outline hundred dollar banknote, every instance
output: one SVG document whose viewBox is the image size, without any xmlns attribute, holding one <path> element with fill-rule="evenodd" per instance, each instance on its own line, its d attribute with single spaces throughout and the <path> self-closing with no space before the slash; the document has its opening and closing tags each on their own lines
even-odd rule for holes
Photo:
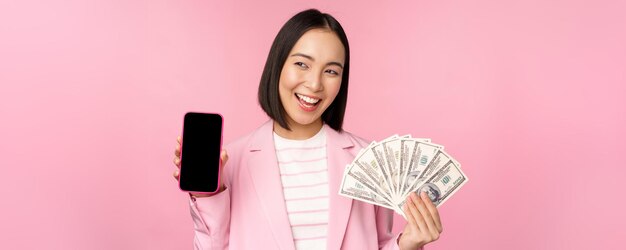
<svg viewBox="0 0 626 250">
<path fill-rule="evenodd" d="M 353 171 L 362 171 L 367 177 L 367 179 L 371 181 L 373 186 L 377 187 L 383 194 L 393 201 L 394 197 L 389 182 L 386 172 L 382 167 L 377 159 L 373 150 L 370 150 L 378 143 L 372 142 L 368 148 L 362 152 L 363 153 L 356 157 L 352 164 L 354 165 L 351 169 L 356 169 Z"/>
<path fill-rule="evenodd" d="M 366 177 L 360 172 L 353 171 L 349 171 L 350 165 L 346 167 L 348 174 L 344 175 L 342 180 L 340 189 L 339 194 L 347 197 L 366 202 L 391 209 L 395 209 L 392 202 L 382 194 L 378 192 L 379 188 L 374 187 L 370 181 L 364 180 Z"/>
<path fill-rule="evenodd" d="M 452 160 L 449 160 L 442 165 L 434 174 L 429 176 L 416 186 L 415 184 L 416 189 L 411 191 L 418 193 L 425 192 L 434 204 L 438 207 L 442 205 L 446 201 L 466 183 L 467 183 L 468 179 L 461 169 L 459 165 Z M 403 200 L 396 205 L 396 208 L 402 208 L 407 200 Z"/>
<path fill-rule="evenodd" d="M 403 145 L 407 147 L 407 159 L 403 163 L 405 167 L 400 185 L 401 193 L 400 197 L 405 198 L 413 187 L 412 185 L 416 184 L 420 178 L 424 178 L 429 169 L 428 166 L 436 156 L 443 148 L 443 146 L 419 141 L 411 141 L 405 140 Z"/>
</svg>

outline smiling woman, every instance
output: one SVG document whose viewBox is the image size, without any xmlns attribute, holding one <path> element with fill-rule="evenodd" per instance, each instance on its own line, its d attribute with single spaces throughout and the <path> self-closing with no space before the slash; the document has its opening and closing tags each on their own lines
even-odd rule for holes
<svg viewBox="0 0 626 250">
<path fill-rule="evenodd" d="M 437 239 L 442 229 L 437 209 L 426 195 L 407 197 L 406 215 L 409 221 L 403 232 L 395 236 L 391 234 L 393 212 L 389 209 L 338 196 L 338 191 L 344 168 L 368 142 L 342 129 L 347 98 L 350 54 L 347 37 L 338 21 L 330 15 L 314 10 L 306 10 L 292 17 L 281 29 L 272 44 L 259 86 L 258 96 L 260 105 L 271 119 L 256 130 L 226 146 L 228 153 L 222 152 L 223 177 L 221 191 L 216 194 L 191 193 L 190 204 L 196 236 L 194 241 L 196 249 L 255 249 L 261 246 L 272 249 L 415 249 Z M 180 144 L 176 149 L 175 164 L 180 167 Z M 178 178 L 178 169 L 173 175 Z"/>
<path fill-rule="evenodd" d="M 338 131 L 342 130 L 343 120 L 346 104 L 349 79 L 350 57 L 350 51 L 347 37 L 342 27 L 336 19 L 327 14 L 323 14 L 318 11 L 302 11 L 286 22 L 277 35 L 271 47 L 260 82 L 258 96 L 260 104 L 264 111 L 283 128 L 290 130 L 291 126 L 298 126 L 294 122 L 289 123 L 289 103 L 281 90 L 287 86 L 295 87 L 303 83 L 299 91 L 304 87 L 313 88 L 317 91 L 327 92 L 322 85 L 336 85 L 338 92 L 324 98 L 326 106 L 322 108 L 315 108 L 316 113 L 308 118 L 321 117 L 323 122 Z M 297 92 L 302 96 L 317 97 L 309 89 L 308 93 Z M 311 124 L 311 119 L 307 122 L 299 124 Z M 280 99 L 275 95 L 280 92 Z M 322 127 L 318 122 L 315 127 Z M 308 137 L 313 134 L 309 130 Z M 302 104 L 307 109 L 307 103 Z"/>
</svg>

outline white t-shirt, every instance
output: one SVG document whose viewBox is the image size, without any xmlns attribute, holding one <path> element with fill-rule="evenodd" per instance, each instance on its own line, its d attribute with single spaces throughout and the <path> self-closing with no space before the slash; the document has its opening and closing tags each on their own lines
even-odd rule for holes
<svg viewBox="0 0 626 250">
<path fill-rule="evenodd" d="M 294 140 L 283 138 L 274 133 L 274 140 L 286 207 L 290 223 L 296 249 L 326 249 L 328 219 L 329 197 L 327 162 L 326 135 L 323 127 L 315 136 L 305 140 Z"/>
</svg>

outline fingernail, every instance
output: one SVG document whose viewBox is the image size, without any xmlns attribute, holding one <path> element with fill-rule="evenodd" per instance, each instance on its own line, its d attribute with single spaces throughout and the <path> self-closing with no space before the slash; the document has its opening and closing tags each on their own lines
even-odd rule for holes
<svg viewBox="0 0 626 250">
<path fill-rule="evenodd" d="M 421 193 L 422 198 L 427 198 L 427 194 L 423 191 Z"/>
</svg>

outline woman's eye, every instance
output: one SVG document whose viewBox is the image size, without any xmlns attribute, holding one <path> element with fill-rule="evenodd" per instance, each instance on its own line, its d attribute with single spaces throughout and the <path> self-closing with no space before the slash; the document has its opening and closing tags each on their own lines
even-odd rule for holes
<svg viewBox="0 0 626 250">
<path fill-rule="evenodd" d="M 294 64 L 304 69 L 308 68 L 309 67 L 305 64 L 301 62 L 297 62 Z"/>
<path fill-rule="evenodd" d="M 333 70 L 329 69 L 327 70 L 326 71 L 326 72 L 331 74 L 334 75 L 339 75 L 339 73 Z"/>
</svg>

